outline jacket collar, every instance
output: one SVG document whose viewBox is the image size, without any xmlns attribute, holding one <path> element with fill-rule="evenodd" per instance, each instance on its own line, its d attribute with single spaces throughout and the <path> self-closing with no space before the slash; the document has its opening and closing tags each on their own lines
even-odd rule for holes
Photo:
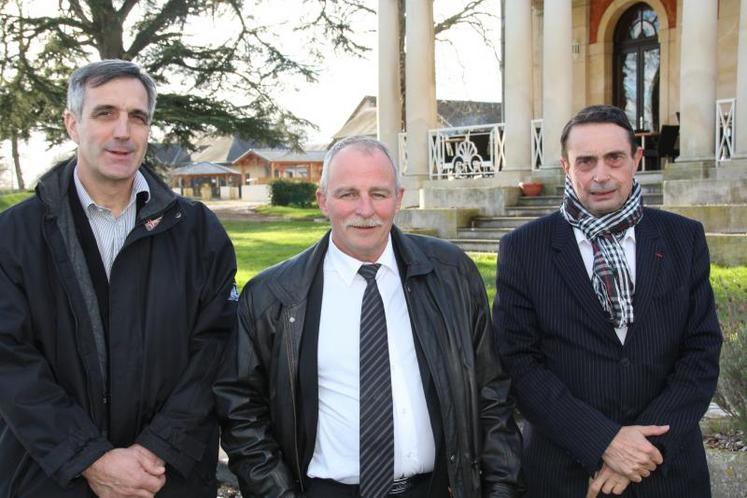
<svg viewBox="0 0 747 498">
<path fill-rule="evenodd" d="M 650 210 L 644 207 L 644 216 L 636 226 L 636 279 L 634 301 L 635 322 L 632 327 L 646 319 L 645 315 L 652 300 L 652 294 L 659 276 L 664 256 L 664 249 L 663 242 L 652 216 L 646 216 Z"/>
<path fill-rule="evenodd" d="M 585 268 L 572 227 L 562 216 L 559 212 L 555 212 L 552 236 L 552 247 L 554 251 L 554 263 L 571 292 L 580 304 L 588 313 L 589 318 L 594 325 L 595 330 L 604 331 L 604 335 L 610 339 L 617 341 L 612 324 L 607 320 L 604 310 L 599 302 Z"/>
<path fill-rule="evenodd" d="M 553 228 L 552 245 L 555 252 L 555 263 L 578 302 L 588 310 L 590 318 L 600 330 L 611 329 L 612 325 L 608 322 L 595 294 L 592 285 L 584 267 L 572 227 L 557 213 Z M 635 319 L 628 332 L 627 344 L 636 325 L 644 321 L 660 270 L 663 253 L 661 237 L 651 216 L 646 216 L 649 209 L 644 207 L 644 215 L 635 228 L 636 246 L 636 277 L 634 301 Z"/>
<path fill-rule="evenodd" d="M 281 264 L 268 285 L 270 289 L 277 298 L 286 305 L 298 304 L 306 299 L 315 275 L 323 263 L 329 243 L 330 230 L 318 242 L 298 255 Z M 391 233 L 394 250 L 404 279 L 426 274 L 433 271 L 433 266 L 429 259 L 411 239 L 397 228 L 393 226 Z"/>
<path fill-rule="evenodd" d="M 36 188 L 37 194 L 49 213 L 57 213 L 68 194 L 70 184 L 73 180 L 73 172 L 78 160 L 74 158 L 66 161 L 59 163 L 41 177 Z M 143 164 L 139 170 L 147 181 L 150 191 L 150 200 L 138 212 L 138 221 L 150 218 L 168 208 L 175 201 L 176 196 L 156 174 Z"/>
</svg>

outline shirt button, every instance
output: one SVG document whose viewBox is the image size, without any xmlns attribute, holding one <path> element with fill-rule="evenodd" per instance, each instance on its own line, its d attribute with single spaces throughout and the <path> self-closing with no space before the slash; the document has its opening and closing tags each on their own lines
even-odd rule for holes
<svg viewBox="0 0 747 498">
<path fill-rule="evenodd" d="M 295 323 L 295 317 L 290 317 L 289 320 L 290 323 Z"/>
</svg>

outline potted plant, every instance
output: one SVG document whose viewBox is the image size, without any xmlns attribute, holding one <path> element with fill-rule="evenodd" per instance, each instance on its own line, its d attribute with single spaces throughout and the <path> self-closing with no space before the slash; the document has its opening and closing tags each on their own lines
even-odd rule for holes
<svg viewBox="0 0 747 498">
<path fill-rule="evenodd" d="M 519 187 L 521 191 L 524 196 L 538 196 L 542 193 L 543 185 L 541 182 L 533 181 L 528 181 L 526 182 L 520 182 Z"/>
</svg>

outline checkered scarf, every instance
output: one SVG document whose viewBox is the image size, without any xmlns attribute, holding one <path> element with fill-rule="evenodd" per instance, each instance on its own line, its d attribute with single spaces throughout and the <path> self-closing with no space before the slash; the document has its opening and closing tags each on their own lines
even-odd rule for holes
<svg viewBox="0 0 747 498">
<path fill-rule="evenodd" d="M 564 218 L 574 227 L 579 229 L 591 243 L 593 251 L 593 264 L 592 283 L 597 296 L 603 308 L 607 313 L 610 320 L 617 329 L 634 322 L 633 298 L 634 292 L 634 285 L 621 243 L 626 230 L 634 226 L 641 220 L 643 213 L 641 190 L 640 184 L 634 179 L 631 194 L 624 204 L 617 210 L 597 218 L 588 211 L 580 202 L 573 188 L 570 178 L 566 176 L 564 198 L 560 210 Z"/>
</svg>

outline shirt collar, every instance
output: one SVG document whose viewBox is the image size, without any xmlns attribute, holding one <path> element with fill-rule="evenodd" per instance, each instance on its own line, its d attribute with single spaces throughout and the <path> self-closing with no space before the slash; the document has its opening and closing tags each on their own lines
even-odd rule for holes
<svg viewBox="0 0 747 498">
<path fill-rule="evenodd" d="M 149 202 L 151 196 L 149 186 L 143 174 L 137 169 L 134 179 L 128 207 L 132 204 L 140 193 L 144 193 L 145 197 L 145 203 Z M 79 178 L 78 171 L 78 167 L 76 164 L 73 176 L 76 190 L 81 203 L 86 210 L 92 206 L 94 206 L 107 209 L 97 205 L 93 199 L 90 196 Z"/>
<path fill-rule="evenodd" d="M 581 230 L 575 227 L 573 227 L 574 234 L 578 245 L 584 243 L 591 244 L 591 243 Z M 635 226 L 627 228 L 621 241 L 621 243 L 629 239 L 634 242 L 636 241 L 635 234 Z"/>
<path fill-rule="evenodd" d="M 330 269 L 334 270 L 339 274 L 345 285 L 349 287 L 353 282 L 361 265 L 370 263 L 360 261 L 341 251 L 335 244 L 331 236 L 326 256 L 326 262 L 330 265 Z M 383 252 L 376 262 L 382 265 L 377 275 L 377 280 L 382 271 L 389 271 L 397 275 L 399 270 L 394 252 L 390 234 L 388 237 L 387 244 Z"/>
</svg>

